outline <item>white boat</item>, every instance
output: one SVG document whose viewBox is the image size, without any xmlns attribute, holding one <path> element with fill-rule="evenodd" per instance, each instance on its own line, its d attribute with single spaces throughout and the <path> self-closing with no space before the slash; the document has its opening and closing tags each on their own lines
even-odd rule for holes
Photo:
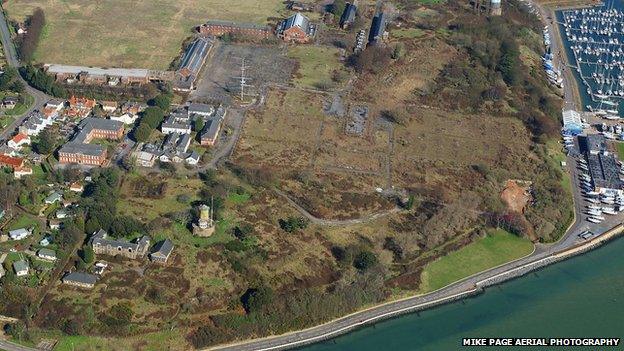
<svg viewBox="0 0 624 351">
<path fill-rule="evenodd" d="M 613 215 L 617 214 L 617 213 L 613 208 L 607 207 L 603 207 L 602 212 L 606 214 Z"/>
<path fill-rule="evenodd" d="M 591 217 L 587 217 L 587 221 L 590 222 L 595 223 L 599 223 L 603 221 L 597 218 Z"/>
</svg>

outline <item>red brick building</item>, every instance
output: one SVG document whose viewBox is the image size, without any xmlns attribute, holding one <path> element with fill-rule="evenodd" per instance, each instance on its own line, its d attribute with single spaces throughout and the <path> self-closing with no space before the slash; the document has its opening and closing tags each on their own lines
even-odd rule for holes
<svg viewBox="0 0 624 351">
<path fill-rule="evenodd" d="M 81 123 L 79 132 L 71 141 L 63 146 L 58 152 L 60 164 L 80 164 L 100 166 L 105 164 L 107 160 L 107 149 L 101 145 L 95 144 L 88 144 L 95 139 L 120 140 L 124 134 L 124 126 L 122 122 L 98 118 L 87 118 Z"/>
<path fill-rule="evenodd" d="M 208 36 L 222 36 L 228 34 L 240 35 L 262 39 L 266 39 L 270 37 L 271 33 L 271 28 L 268 26 L 259 25 L 250 23 L 240 23 L 227 21 L 211 20 L 197 27 L 197 30 L 200 34 Z"/>
<path fill-rule="evenodd" d="M 316 35 L 316 26 L 310 22 L 308 18 L 300 13 L 296 13 L 296 14 L 288 18 L 280 23 L 277 28 L 277 34 L 279 38 L 287 42 L 302 43 L 308 43 Z"/>
</svg>

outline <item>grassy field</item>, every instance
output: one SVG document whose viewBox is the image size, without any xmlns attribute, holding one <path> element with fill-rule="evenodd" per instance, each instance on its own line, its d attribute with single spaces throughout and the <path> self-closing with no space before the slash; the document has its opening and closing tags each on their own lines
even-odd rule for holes
<svg viewBox="0 0 624 351">
<path fill-rule="evenodd" d="M 123 196 L 118 205 L 119 212 L 124 214 L 133 215 L 149 220 L 162 216 L 169 212 L 188 210 L 190 202 L 198 199 L 196 193 L 201 187 L 202 182 L 198 179 L 185 179 L 163 178 L 158 180 L 166 183 L 166 189 L 164 193 L 161 197 L 157 198 L 148 197 L 136 192 L 133 187 L 138 182 L 142 182 L 144 178 L 136 174 L 126 177 L 122 189 L 122 194 L 128 194 L 128 196 Z M 188 201 L 178 201 L 178 195 L 188 195 Z M 154 178 L 149 179 L 156 180 Z"/>
<path fill-rule="evenodd" d="M 343 64 L 339 59 L 339 50 L 333 47 L 313 46 L 300 45 L 302 46 L 293 46 L 289 47 L 288 54 L 289 57 L 295 59 L 299 62 L 299 67 L 295 74 L 295 81 L 296 85 L 304 87 L 312 87 L 319 88 L 324 85 L 337 85 L 332 80 L 334 72 L 343 77 L 347 77 L 348 73 Z"/>
<path fill-rule="evenodd" d="M 616 145 L 618 154 L 618 158 L 621 160 L 624 160 L 624 143 L 620 142 L 616 143 Z"/>
<path fill-rule="evenodd" d="M 533 244 L 528 240 L 509 233 L 502 230 L 498 230 L 489 233 L 486 237 L 476 241 L 427 265 L 424 270 L 421 277 L 422 281 L 420 288 L 421 292 L 427 292 L 436 290 L 458 280 L 484 270 L 527 255 L 533 251 Z"/>
<path fill-rule="evenodd" d="M 191 0 L 97 0 L 15 0 L 3 5 L 11 19 L 21 21 L 38 7 L 44 10 L 47 22 L 41 43 L 35 55 L 36 62 L 73 64 L 91 66 L 137 67 L 156 69 L 166 69 L 170 63 L 179 53 L 183 39 L 191 35 L 194 27 L 210 19 L 215 19 L 267 23 L 267 17 L 282 17 L 284 6 L 282 0 L 247 0 L 237 1 L 235 7 L 229 1 L 217 0 L 204 0 L 199 2 Z"/>
<path fill-rule="evenodd" d="M 391 32 L 391 36 L 394 37 L 402 39 L 411 39 L 420 37 L 424 35 L 423 31 L 417 28 L 402 28 L 400 29 L 392 30 Z"/>
<path fill-rule="evenodd" d="M 152 333 L 135 337 L 129 337 L 120 339 L 116 338 L 93 337 L 87 336 L 69 336 L 65 335 L 59 336 L 54 334 L 44 335 L 52 339 L 57 339 L 58 343 L 53 350 L 58 351 L 80 351 L 103 350 L 125 350 L 133 348 L 138 348 L 145 351 L 166 349 L 169 350 L 185 350 L 189 347 L 181 334 L 175 331 Z"/>
</svg>

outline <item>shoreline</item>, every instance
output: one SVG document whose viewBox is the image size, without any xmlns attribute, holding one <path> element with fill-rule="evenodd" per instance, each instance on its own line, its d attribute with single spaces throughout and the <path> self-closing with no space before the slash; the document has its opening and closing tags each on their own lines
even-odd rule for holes
<svg viewBox="0 0 624 351">
<path fill-rule="evenodd" d="M 497 270 L 498 266 L 465 278 L 432 292 L 383 303 L 333 320 L 322 324 L 305 329 L 267 337 L 226 344 L 217 345 L 201 350 L 249 350 L 262 351 L 291 349 L 308 345 L 331 339 L 366 326 L 406 314 L 417 312 L 480 294 L 485 292 L 487 288 L 518 278 L 545 267 L 574 257 L 595 249 L 624 234 L 624 224 L 619 224 L 603 234 L 585 242 L 575 245 L 542 255 L 538 254 L 534 259 L 519 266 L 507 269 L 476 281 L 472 288 L 420 303 L 409 305 L 410 300 L 423 299 L 453 289 L 465 281 Z M 389 311 L 375 314 L 315 336 L 300 338 L 297 334 L 307 332 L 313 332 L 318 329 L 342 322 L 347 319 L 352 319 L 394 305 L 398 307 Z M 270 345 L 257 345 L 269 343 L 289 337 L 296 340 Z M 525 258 L 521 258 L 503 265 L 508 265 Z M 398 306 L 403 303 L 409 306 Z"/>
</svg>

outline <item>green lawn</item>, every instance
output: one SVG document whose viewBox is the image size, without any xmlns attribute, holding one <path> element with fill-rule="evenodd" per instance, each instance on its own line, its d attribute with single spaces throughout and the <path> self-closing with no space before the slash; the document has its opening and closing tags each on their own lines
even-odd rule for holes
<svg viewBox="0 0 624 351">
<path fill-rule="evenodd" d="M 616 143 L 618 155 L 618 157 L 620 160 L 624 160 L 624 142 L 619 142 L 617 143 Z"/>
<path fill-rule="evenodd" d="M 14 221 L 11 224 L 9 228 L 12 230 L 23 228 L 38 227 L 39 222 L 31 216 L 23 214 Z"/>
<path fill-rule="evenodd" d="M 54 351 L 72 351 L 111 350 L 134 349 L 139 349 L 147 351 L 153 350 L 153 351 L 165 349 L 170 350 L 182 350 L 189 347 L 179 331 L 175 330 L 173 331 L 167 331 L 152 333 L 144 335 L 124 338 L 111 338 L 84 336 L 74 336 L 60 335 L 49 333 L 42 333 L 41 337 L 48 337 L 54 339 L 58 339 L 58 344 L 55 346 Z"/>
<path fill-rule="evenodd" d="M 412 39 L 420 37 L 424 35 L 423 31 L 417 28 L 402 28 L 400 29 L 396 29 L 391 31 L 391 36 L 394 37 L 402 39 Z"/>
<path fill-rule="evenodd" d="M 14 121 L 14 118 L 10 116 L 6 116 L 0 116 L 0 129 L 4 129 Z"/>
<path fill-rule="evenodd" d="M 331 88 L 336 85 L 345 82 L 335 82 L 331 79 L 335 71 L 346 80 L 348 77 L 348 72 L 339 58 L 339 49 L 332 47 L 300 45 L 288 47 L 288 56 L 299 62 L 299 67 L 295 74 L 295 83 L 299 86 L 317 88 L 326 87 Z"/>
<path fill-rule="evenodd" d="M 23 103 L 19 103 L 12 109 L 4 111 L 6 115 L 12 116 L 16 116 L 24 114 L 30 106 L 34 103 L 34 99 L 31 95 L 27 94 L 25 96 L 25 102 Z"/>
<path fill-rule="evenodd" d="M 451 253 L 427 265 L 422 273 L 420 291 L 424 293 L 439 289 L 451 283 L 479 272 L 530 254 L 533 249 L 533 244 L 527 239 L 521 238 L 502 230 L 491 231 L 484 239 L 483 237 L 459 250 Z"/>
</svg>

